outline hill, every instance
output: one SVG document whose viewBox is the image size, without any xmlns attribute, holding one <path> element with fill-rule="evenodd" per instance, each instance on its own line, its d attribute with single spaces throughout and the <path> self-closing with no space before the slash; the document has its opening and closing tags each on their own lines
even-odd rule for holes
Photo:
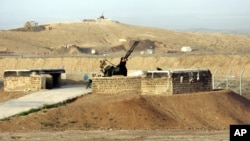
<svg viewBox="0 0 250 141">
<path fill-rule="evenodd" d="M 100 20 L 96 21 L 86 21 L 75 23 L 56 23 L 44 25 L 45 29 L 37 32 L 21 31 L 15 31 L 11 30 L 5 31 L 0 31 L 0 52 L 6 52 L 13 53 L 17 55 L 52 55 L 69 55 L 84 54 L 80 51 L 88 48 L 95 49 L 101 52 L 107 51 L 114 52 L 128 49 L 130 41 L 136 40 L 140 40 L 144 42 L 142 50 L 151 46 L 155 47 L 156 52 L 161 53 L 166 53 L 179 51 L 182 46 L 188 46 L 192 47 L 196 54 L 204 53 L 215 54 L 244 54 L 249 53 L 250 47 L 250 37 L 248 36 L 217 33 L 180 32 L 163 29 L 130 25 L 112 21 Z M 65 49 L 72 46 L 79 47 L 74 51 L 65 51 Z M 119 47 L 116 50 L 115 47 Z"/>
</svg>

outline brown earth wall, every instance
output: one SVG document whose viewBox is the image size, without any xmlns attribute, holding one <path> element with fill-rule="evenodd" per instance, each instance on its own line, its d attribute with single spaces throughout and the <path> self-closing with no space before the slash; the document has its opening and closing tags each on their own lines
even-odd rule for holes
<svg viewBox="0 0 250 141">
<path fill-rule="evenodd" d="M 130 93 L 135 93 L 143 95 L 168 95 L 185 93 L 189 93 L 201 91 L 208 91 L 212 90 L 212 86 L 211 83 L 205 83 L 201 81 L 202 82 L 191 83 L 184 81 L 181 83 L 175 79 L 175 80 L 171 78 L 155 78 L 133 77 L 95 77 L 91 80 L 93 80 L 92 92 L 96 94 L 109 94 Z"/>
<path fill-rule="evenodd" d="M 172 79 L 170 78 L 143 78 L 142 76 L 141 81 L 141 94 L 144 95 L 149 95 L 147 94 L 153 95 L 151 94 L 156 95 L 172 95 L 173 93 L 173 88 Z"/>
<path fill-rule="evenodd" d="M 191 93 L 196 92 L 207 91 L 211 91 L 212 89 L 212 83 L 211 78 L 208 78 L 209 80 L 204 81 L 200 80 L 202 81 L 190 82 L 189 80 L 185 80 L 185 78 L 181 83 L 180 79 L 173 79 L 173 94 Z"/>
<path fill-rule="evenodd" d="M 22 76 L 6 77 L 4 79 L 4 91 L 37 91 L 45 87 L 45 78 L 41 76 L 36 75 L 33 75 L 29 76 Z"/>
<path fill-rule="evenodd" d="M 141 78 L 139 77 L 124 77 L 120 76 L 122 77 L 96 77 L 92 78 L 93 85 L 92 86 L 92 92 L 96 94 L 110 94 L 135 93 L 140 93 L 141 89 Z"/>
</svg>

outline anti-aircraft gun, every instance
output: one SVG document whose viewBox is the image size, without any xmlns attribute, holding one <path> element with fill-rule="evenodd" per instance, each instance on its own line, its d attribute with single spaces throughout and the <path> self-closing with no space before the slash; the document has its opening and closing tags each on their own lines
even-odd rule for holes
<svg viewBox="0 0 250 141">
<path fill-rule="evenodd" d="M 135 48 L 139 43 L 139 41 L 135 41 L 132 45 L 130 49 L 127 52 L 124 57 L 121 58 L 120 63 L 121 64 L 116 65 L 116 66 L 107 60 L 101 60 L 100 62 L 100 66 L 102 73 L 103 71 L 104 77 L 111 77 L 113 75 L 122 75 L 127 76 L 127 69 L 125 65 L 126 65 L 126 62 L 128 58 L 131 54 Z M 108 62 L 113 65 L 107 65 L 106 67 L 106 62 Z"/>
</svg>

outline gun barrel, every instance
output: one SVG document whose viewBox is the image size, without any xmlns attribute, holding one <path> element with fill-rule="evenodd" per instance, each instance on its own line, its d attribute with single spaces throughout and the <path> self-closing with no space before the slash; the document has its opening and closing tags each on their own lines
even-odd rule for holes
<svg viewBox="0 0 250 141">
<path fill-rule="evenodd" d="M 124 58 L 128 59 L 129 55 L 130 56 L 134 49 L 139 43 L 139 41 L 135 41 L 131 47 L 126 54 Z"/>
</svg>

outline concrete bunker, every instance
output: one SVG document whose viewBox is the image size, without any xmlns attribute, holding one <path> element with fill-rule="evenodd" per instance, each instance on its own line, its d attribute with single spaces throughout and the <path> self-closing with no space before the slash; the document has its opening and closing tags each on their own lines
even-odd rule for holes
<svg viewBox="0 0 250 141">
<path fill-rule="evenodd" d="M 170 69 L 170 70 L 150 71 L 147 72 L 146 77 L 148 78 L 150 77 L 154 79 L 159 78 L 168 78 L 169 80 L 169 85 L 167 85 L 172 87 L 169 87 L 172 94 L 177 94 L 195 92 L 204 91 L 208 91 L 212 90 L 212 75 L 209 69 Z"/>
<path fill-rule="evenodd" d="M 60 87 L 61 83 L 61 74 L 66 72 L 65 71 L 64 69 L 33 69 L 31 70 L 5 70 L 4 73 L 4 91 L 37 91 L 43 89 L 50 89 L 58 87 Z"/>
<path fill-rule="evenodd" d="M 212 75 L 209 69 L 172 69 L 168 70 L 145 71 L 143 75 L 139 76 L 125 77 L 95 77 L 92 78 L 93 85 L 92 90 L 93 93 L 102 94 L 107 94 L 130 93 L 137 93 L 143 95 L 168 95 L 188 93 L 204 91 L 208 91 L 212 90 Z"/>
</svg>

